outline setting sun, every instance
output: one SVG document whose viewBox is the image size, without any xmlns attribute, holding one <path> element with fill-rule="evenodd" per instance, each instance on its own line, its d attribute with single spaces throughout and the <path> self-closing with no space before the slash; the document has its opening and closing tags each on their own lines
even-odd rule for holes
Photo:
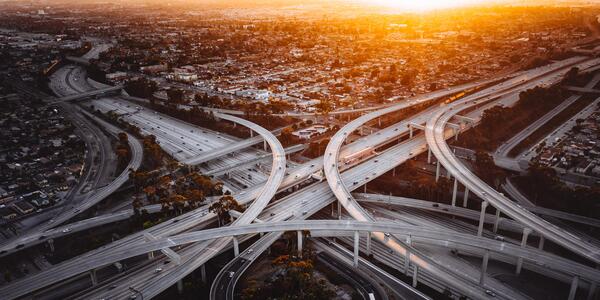
<svg viewBox="0 0 600 300">
<path fill-rule="evenodd" d="M 414 11 L 427 11 L 431 10 L 447 8 L 464 6 L 472 4 L 482 3 L 485 1 L 479 0 L 425 0 L 421 1 L 407 0 L 361 0 L 372 4 L 387 7 L 400 9 Z"/>
</svg>

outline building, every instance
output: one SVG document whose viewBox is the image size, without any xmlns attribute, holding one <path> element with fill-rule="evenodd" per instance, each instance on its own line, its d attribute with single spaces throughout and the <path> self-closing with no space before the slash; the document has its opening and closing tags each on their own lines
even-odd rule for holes
<svg viewBox="0 0 600 300">
<path fill-rule="evenodd" d="M 18 215 L 17 213 L 13 208 L 9 207 L 0 207 L 0 215 L 4 220 L 8 220 L 16 218 Z"/>
<path fill-rule="evenodd" d="M 34 206 L 29 203 L 25 201 L 18 201 L 20 202 L 15 202 L 12 206 L 18 211 L 22 214 L 26 214 L 30 213 L 34 211 Z"/>
</svg>

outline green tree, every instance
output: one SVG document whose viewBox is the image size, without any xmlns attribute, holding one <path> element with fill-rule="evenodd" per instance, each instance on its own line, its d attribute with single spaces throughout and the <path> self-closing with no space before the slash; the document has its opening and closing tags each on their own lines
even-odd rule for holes
<svg viewBox="0 0 600 300">
<path fill-rule="evenodd" d="M 229 222 L 231 218 L 230 219 L 229 211 L 234 210 L 241 212 L 242 208 L 236 200 L 230 195 L 224 195 L 217 201 L 216 201 L 209 206 L 209 211 L 217 214 L 218 218 L 218 223 L 220 227 L 222 223 L 225 224 Z"/>
</svg>

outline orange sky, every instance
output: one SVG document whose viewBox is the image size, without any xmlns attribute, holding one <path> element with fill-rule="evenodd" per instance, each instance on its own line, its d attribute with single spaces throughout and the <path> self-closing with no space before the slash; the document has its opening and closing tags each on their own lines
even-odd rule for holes
<svg viewBox="0 0 600 300">
<path fill-rule="evenodd" d="M 359 0 L 359 2 L 364 2 L 365 4 L 378 5 L 405 10 L 418 11 L 425 11 L 437 9 L 456 7 L 465 6 L 476 4 L 483 4 L 492 1 L 486 0 Z"/>
</svg>

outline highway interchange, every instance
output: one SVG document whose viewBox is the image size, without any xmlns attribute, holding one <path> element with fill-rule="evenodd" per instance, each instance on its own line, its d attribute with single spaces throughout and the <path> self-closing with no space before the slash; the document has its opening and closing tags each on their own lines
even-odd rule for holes
<svg viewBox="0 0 600 300">
<path fill-rule="evenodd" d="M 113 111 L 130 123 L 139 126 L 143 133 L 156 135 L 162 147 L 180 161 L 200 165 L 200 171 L 208 172 L 265 156 L 265 152 L 249 147 L 265 140 L 271 151 L 270 171 L 256 170 L 253 179 L 238 185 L 226 182 L 237 201 L 248 207 L 228 226 L 209 228 L 215 217 L 205 206 L 74 258 L 0 288 L 0 293 L 10 299 L 32 294 L 89 271 L 93 282 L 96 270 L 126 259 L 161 251 L 164 255 L 151 255 L 147 263 L 117 279 L 98 283 L 78 294 L 81 299 L 125 299 L 138 292 L 145 298 L 154 297 L 206 263 L 216 255 L 232 248 L 236 256 L 219 274 L 212 284 L 211 299 L 231 299 L 236 283 L 246 269 L 286 231 L 299 232 L 307 230 L 315 237 L 339 237 L 347 242 L 352 253 L 340 254 L 338 244 L 315 242 L 332 256 L 353 266 L 380 278 L 379 282 L 402 290 L 406 298 L 427 299 L 413 287 L 400 284 L 384 271 L 358 256 L 359 251 L 377 253 L 374 259 L 394 265 L 402 263 L 405 273 L 413 275 L 413 285 L 423 283 L 435 289 L 474 298 L 528 299 L 526 295 L 491 277 L 451 255 L 448 249 L 457 249 L 476 256 L 502 261 L 518 260 L 523 268 L 539 272 L 552 271 L 550 276 L 568 283 L 575 277 L 592 295 L 600 277 L 600 271 L 588 266 L 515 241 L 495 239 L 495 233 L 447 220 L 431 216 L 449 227 L 441 227 L 419 213 L 407 217 L 373 203 L 382 202 L 414 210 L 439 211 L 476 222 L 480 218 L 502 230 L 515 232 L 533 230 L 532 236 L 542 236 L 597 264 L 600 259 L 598 247 L 583 240 L 527 211 L 481 181 L 456 158 L 446 143 L 447 139 L 475 125 L 484 110 L 498 104 L 509 106 L 518 101 L 518 93 L 531 87 L 556 83 L 574 65 L 583 69 L 600 64 L 600 60 L 578 57 L 536 69 L 469 84 L 416 97 L 400 103 L 381 107 L 348 123 L 332 137 L 323 157 L 301 164 L 285 161 L 286 152 L 271 132 L 228 111 L 215 111 L 218 118 L 246 127 L 259 135 L 244 141 L 194 126 L 139 106 L 119 97 L 99 98 L 84 104 L 104 112 Z M 491 215 L 452 205 L 432 206 L 420 200 L 360 194 L 358 201 L 351 192 L 427 150 L 458 181 L 479 198 L 497 208 L 511 219 Z M 346 139 L 366 123 L 397 111 L 476 87 L 487 87 L 454 102 L 432 106 L 405 120 L 346 144 Z M 15 243 L 34 245 L 47 229 L 49 234 L 67 235 L 62 224 L 80 212 L 98 203 L 126 181 L 120 174 L 110 185 L 98 190 L 78 207 L 64 213 L 36 232 L 10 244 L 0 246 L 5 251 L 18 251 Z M 97 88 L 85 78 L 83 68 L 62 68 L 54 82 L 64 82 L 56 92 L 59 96 L 86 92 Z M 410 137 L 386 149 L 375 151 L 349 164 L 342 159 L 367 149 L 373 149 L 407 137 L 410 128 Z M 305 220 L 329 206 L 340 220 Z M 78 225 L 85 229 L 112 221 L 108 216 L 92 221 L 79 221 Z M 239 244 L 260 233 L 265 233 L 243 252 Z M 95 121 L 113 134 L 119 129 L 103 121 Z M 279 191 L 293 192 L 279 200 L 271 201 Z M 142 160 L 134 155 L 129 165 L 136 168 Z M 130 137 L 130 148 L 141 147 L 135 138 Z M 237 171 L 238 183 L 250 171 Z M 425 128 L 425 133 L 412 134 L 413 129 Z M 156 265 L 163 265 L 160 274 L 155 271 Z M 115 220 L 127 214 L 120 211 Z M 338 210 L 337 215 L 332 209 L 336 202 Z"/>
</svg>

